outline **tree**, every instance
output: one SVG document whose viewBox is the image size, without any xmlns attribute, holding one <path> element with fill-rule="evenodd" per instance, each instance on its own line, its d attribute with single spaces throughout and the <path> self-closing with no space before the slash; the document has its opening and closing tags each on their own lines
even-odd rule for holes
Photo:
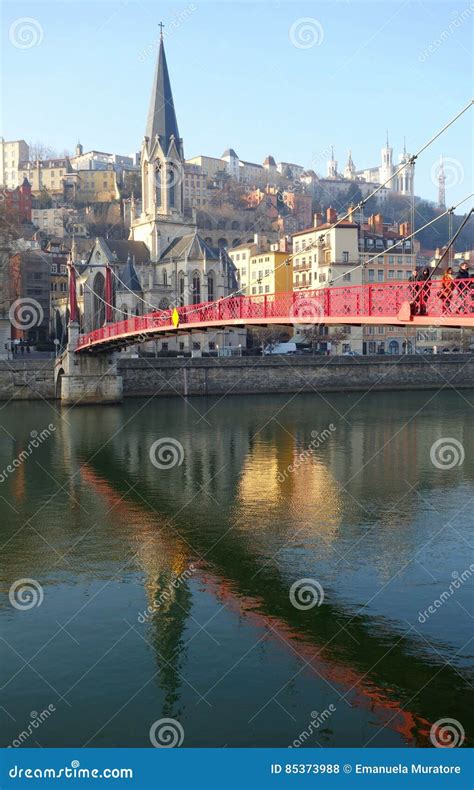
<svg viewBox="0 0 474 790">
<path fill-rule="evenodd" d="M 335 327 L 328 337 L 328 339 L 335 347 L 337 352 L 338 347 L 347 337 L 347 331 L 342 327 Z"/>
<path fill-rule="evenodd" d="M 29 147 L 30 161 L 42 160 L 54 158 L 57 156 L 57 153 L 53 147 L 41 141 L 34 142 L 30 142 Z"/>
<path fill-rule="evenodd" d="M 39 208 L 46 209 L 52 207 L 52 198 L 45 187 L 43 186 L 39 194 L 36 199 L 37 204 Z"/>
<path fill-rule="evenodd" d="M 249 348 L 261 348 L 262 352 L 265 347 L 273 348 L 277 343 L 288 339 L 288 334 L 283 327 L 275 327 L 271 328 L 263 327 L 253 327 L 248 329 Z"/>
</svg>

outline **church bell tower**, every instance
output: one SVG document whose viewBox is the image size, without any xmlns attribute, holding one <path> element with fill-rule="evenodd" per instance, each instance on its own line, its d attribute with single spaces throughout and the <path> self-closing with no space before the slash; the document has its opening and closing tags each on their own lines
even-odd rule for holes
<svg viewBox="0 0 474 790">
<path fill-rule="evenodd" d="M 150 102 L 145 134 L 141 149 L 142 210 L 140 215 L 132 219 L 130 239 L 143 241 L 148 245 L 151 261 L 157 261 L 169 241 L 192 231 L 195 227 L 186 221 L 184 215 L 184 159 L 183 142 L 180 138 L 164 47 L 162 24 L 161 29 L 159 49 Z"/>
</svg>

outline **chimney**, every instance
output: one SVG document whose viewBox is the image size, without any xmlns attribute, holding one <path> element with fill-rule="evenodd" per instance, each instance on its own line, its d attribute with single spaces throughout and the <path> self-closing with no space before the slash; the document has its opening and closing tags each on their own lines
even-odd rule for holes
<svg viewBox="0 0 474 790">
<path fill-rule="evenodd" d="M 348 209 L 348 221 L 353 223 L 356 222 L 356 215 L 355 217 L 356 208 L 351 204 Z"/>
<path fill-rule="evenodd" d="M 322 213 L 318 212 L 315 212 L 313 216 L 313 221 L 314 227 L 317 227 L 322 224 Z"/>
<path fill-rule="evenodd" d="M 411 232 L 411 229 L 410 222 L 406 221 L 399 224 L 399 234 L 404 237 L 409 236 Z"/>
<path fill-rule="evenodd" d="M 328 207 L 326 211 L 326 220 L 328 224 L 332 224 L 336 222 L 337 220 L 337 214 L 336 210 L 331 207 Z"/>
<path fill-rule="evenodd" d="M 377 234 L 383 235 L 383 215 L 379 213 L 378 213 L 373 217 L 374 223 L 374 229 Z"/>
</svg>

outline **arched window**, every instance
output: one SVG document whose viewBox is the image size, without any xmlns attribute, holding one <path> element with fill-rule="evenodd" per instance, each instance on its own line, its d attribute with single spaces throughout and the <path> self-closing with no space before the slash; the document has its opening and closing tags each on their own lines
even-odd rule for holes
<svg viewBox="0 0 474 790">
<path fill-rule="evenodd" d="M 399 344 L 397 340 L 391 340 L 389 344 L 389 353 L 392 354 L 399 354 Z"/>
<path fill-rule="evenodd" d="M 171 208 L 175 207 L 175 190 L 176 180 L 177 176 L 175 168 L 170 162 L 168 165 L 167 181 L 167 185 L 169 197 L 169 205 Z"/>
<path fill-rule="evenodd" d="M 218 241 L 218 247 L 221 248 L 226 248 L 228 245 L 227 239 L 225 238 L 220 238 Z"/>
<path fill-rule="evenodd" d="M 201 283 L 200 276 L 199 272 L 194 272 L 192 279 L 192 303 L 197 304 L 201 302 Z"/>
<path fill-rule="evenodd" d="M 212 302 L 215 298 L 215 285 L 214 274 L 211 270 L 208 275 L 208 281 L 207 279 L 208 287 L 208 300 Z"/>
<path fill-rule="evenodd" d="M 155 168 L 155 181 L 156 203 L 157 206 L 161 206 L 162 201 L 161 197 L 162 189 L 162 173 L 161 164 L 157 164 Z"/>
<path fill-rule="evenodd" d="M 92 289 L 93 290 L 92 301 L 92 319 L 91 323 L 93 329 L 101 328 L 105 322 L 105 279 L 102 273 L 98 272 L 94 277 Z"/>
<path fill-rule="evenodd" d="M 168 277 L 167 272 L 164 268 L 163 273 L 163 285 L 167 285 L 168 283 Z"/>
<path fill-rule="evenodd" d="M 184 306 L 185 302 L 185 281 L 184 274 L 180 272 L 179 279 L 179 304 L 180 306 Z"/>
<path fill-rule="evenodd" d="M 234 238 L 232 242 L 232 247 L 235 247 L 240 245 L 241 241 L 239 238 Z"/>
<path fill-rule="evenodd" d="M 233 221 L 231 227 L 233 230 L 237 230 L 240 229 L 240 225 L 238 221 Z"/>
</svg>

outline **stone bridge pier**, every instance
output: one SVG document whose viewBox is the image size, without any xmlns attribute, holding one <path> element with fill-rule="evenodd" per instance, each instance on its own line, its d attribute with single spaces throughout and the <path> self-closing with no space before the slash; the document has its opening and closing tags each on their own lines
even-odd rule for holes
<svg viewBox="0 0 474 790">
<path fill-rule="evenodd" d="M 66 405 L 106 404 L 122 402 L 123 396 L 122 377 L 117 374 L 117 362 L 115 353 L 90 354 L 84 352 L 80 354 L 75 353 L 79 332 L 79 325 L 73 321 L 69 326 L 69 341 L 65 350 L 56 358 L 54 376 L 56 398 Z"/>
</svg>

